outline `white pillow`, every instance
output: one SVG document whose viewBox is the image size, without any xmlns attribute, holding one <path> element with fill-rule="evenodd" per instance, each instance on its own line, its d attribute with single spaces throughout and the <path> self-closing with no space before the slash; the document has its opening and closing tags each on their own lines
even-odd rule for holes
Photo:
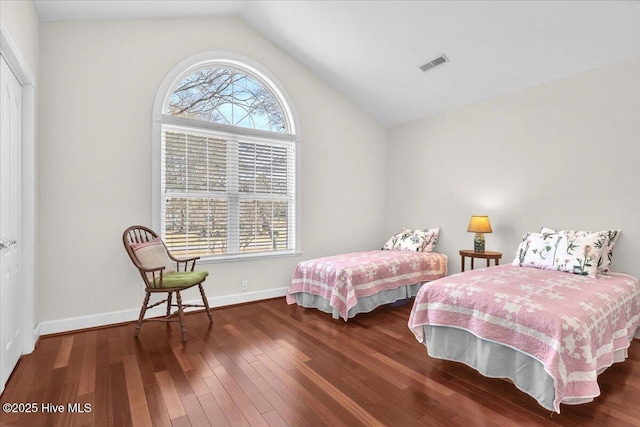
<svg viewBox="0 0 640 427">
<path fill-rule="evenodd" d="M 405 238 L 410 235 L 414 232 L 414 230 L 409 228 L 403 228 L 401 231 L 395 234 L 388 239 L 387 242 L 383 245 L 382 250 L 392 250 L 398 242 L 400 240 Z"/>
<path fill-rule="evenodd" d="M 141 265 L 145 268 L 155 268 L 164 266 L 163 274 L 165 274 L 176 271 L 175 265 L 169 257 L 166 249 L 160 238 L 156 238 L 151 241 L 144 243 L 132 243 L 131 246 Z M 147 277 L 152 281 L 152 273 L 147 273 Z M 155 277 L 158 277 L 157 272 Z"/>
<path fill-rule="evenodd" d="M 416 230 L 415 233 L 422 234 L 425 240 L 425 245 L 422 250 L 424 252 L 432 252 L 437 242 L 439 235 L 440 228 L 435 228 L 431 229 Z"/>
<path fill-rule="evenodd" d="M 434 229 L 414 230 L 411 234 L 399 239 L 393 249 L 396 250 L 417 251 L 422 252 L 431 252 L 435 246 L 439 233 L 439 227 Z"/>
<path fill-rule="evenodd" d="M 554 270 L 595 277 L 598 273 L 598 261 L 601 257 L 602 251 L 598 244 L 602 237 L 599 233 L 585 234 L 557 233 L 547 232 L 543 233 L 528 233 L 523 236 L 523 240 L 516 251 L 516 256 L 512 265 Z"/>
<path fill-rule="evenodd" d="M 601 253 L 600 257 L 597 261 L 597 266 L 598 274 L 609 275 L 610 271 L 609 267 L 612 260 L 613 250 L 621 231 L 619 229 L 596 231 L 598 232 L 569 230 L 559 230 L 543 227 L 540 232 L 543 233 L 560 233 L 570 235 L 577 235 L 582 237 L 593 234 L 597 234 L 598 238 L 595 243 L 595 247 L 601 249 Z"/>
<path fill-rule="evenodd" d="M 574 235 L 563 233 L 560 240 L 555 261 L 555 266 L 557 270 L 592 277 L 596 277 L 598 270 L 598 263 L 602 256 L 602 247 L 598 247 L 603 238 L 599 233 L 585 234 L 586 235 L 572 234 Z"/>
<path fill-rule="evenodd" d="M 512 264 L 518 266 L 523 266 L 544 269 L 555 269 L 554 262 L 559 241 L 562 236 L 558 234 L 526 233 L 516 252 L 515 258 Z"/>
</svg>

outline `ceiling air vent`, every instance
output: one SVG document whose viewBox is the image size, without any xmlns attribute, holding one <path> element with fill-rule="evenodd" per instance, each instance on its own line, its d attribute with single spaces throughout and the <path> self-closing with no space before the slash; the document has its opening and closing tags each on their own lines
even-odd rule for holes
<svg viewBox="0 0 640 427">
<path fill-rule="evenodd" d="M 442 55 L 423 65 L 419 67 L 423 72 L 445 63 L 449 61 L 449 60 L 443 53 Z"/>
</svg>

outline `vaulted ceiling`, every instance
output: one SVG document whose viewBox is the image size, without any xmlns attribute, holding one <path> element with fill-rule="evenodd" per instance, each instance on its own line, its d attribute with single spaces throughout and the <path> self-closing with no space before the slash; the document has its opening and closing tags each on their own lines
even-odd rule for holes
<svg viewBox="0 0 640 427">
<path fill-rule="evenodd" d="M 608 64 L 640 55 L 640 1 L 387 1 L 383 0 L 339 1 L 254 1 L 34 0 L 40 21 L 112 20 L 234 16 L 300 62 L 385 126 L 393 126 Z M 445 53 L 449 62 L 425 72 L 418 67 Z"/>
</svg>

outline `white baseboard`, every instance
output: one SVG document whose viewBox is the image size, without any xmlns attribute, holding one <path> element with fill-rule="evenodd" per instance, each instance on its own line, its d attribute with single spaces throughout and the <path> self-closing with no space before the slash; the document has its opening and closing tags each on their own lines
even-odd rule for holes
<svg viewBox="0 0 640 427">
<path fill-rule="evenodd" d="M 138 320 L 140 308 L 134 309 L 63 319 L 38 323 L 34 331 L 34 343 L 40 336 L 45 335 L 103 326 Z M 263 291 L 245 292 L 238 294 L 208 298 L 208 301 L 211 308 L 250 302 L 285 296 L 287 292 L 287 287 L 264 290 Z M 147 311 L 145 317 L 163 316 L 166 312 L 166 305 L 161 305 Z M 183 302 L 186 304 L 202 304 L 202 300 L 192 300 Z"/>
</svg>

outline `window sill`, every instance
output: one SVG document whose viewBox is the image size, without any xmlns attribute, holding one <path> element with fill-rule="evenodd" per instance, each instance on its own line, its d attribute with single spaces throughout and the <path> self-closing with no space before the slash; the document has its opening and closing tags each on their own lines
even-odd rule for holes
<svg viewBox="0 0 640 427">
<path fill-rule="evenodd" d="M 292 257 L 303 255 L 301 252 L 293 251 L 286 251 L 288 252 L 268 253 L 259 253 L 248 255 L 238 254 L 213 257 L 203 257 L 198 260 L 198 264 L 212 264 L 228 262 L 247 261 L 253 261 L 265 259 Z"/>
</svg>

